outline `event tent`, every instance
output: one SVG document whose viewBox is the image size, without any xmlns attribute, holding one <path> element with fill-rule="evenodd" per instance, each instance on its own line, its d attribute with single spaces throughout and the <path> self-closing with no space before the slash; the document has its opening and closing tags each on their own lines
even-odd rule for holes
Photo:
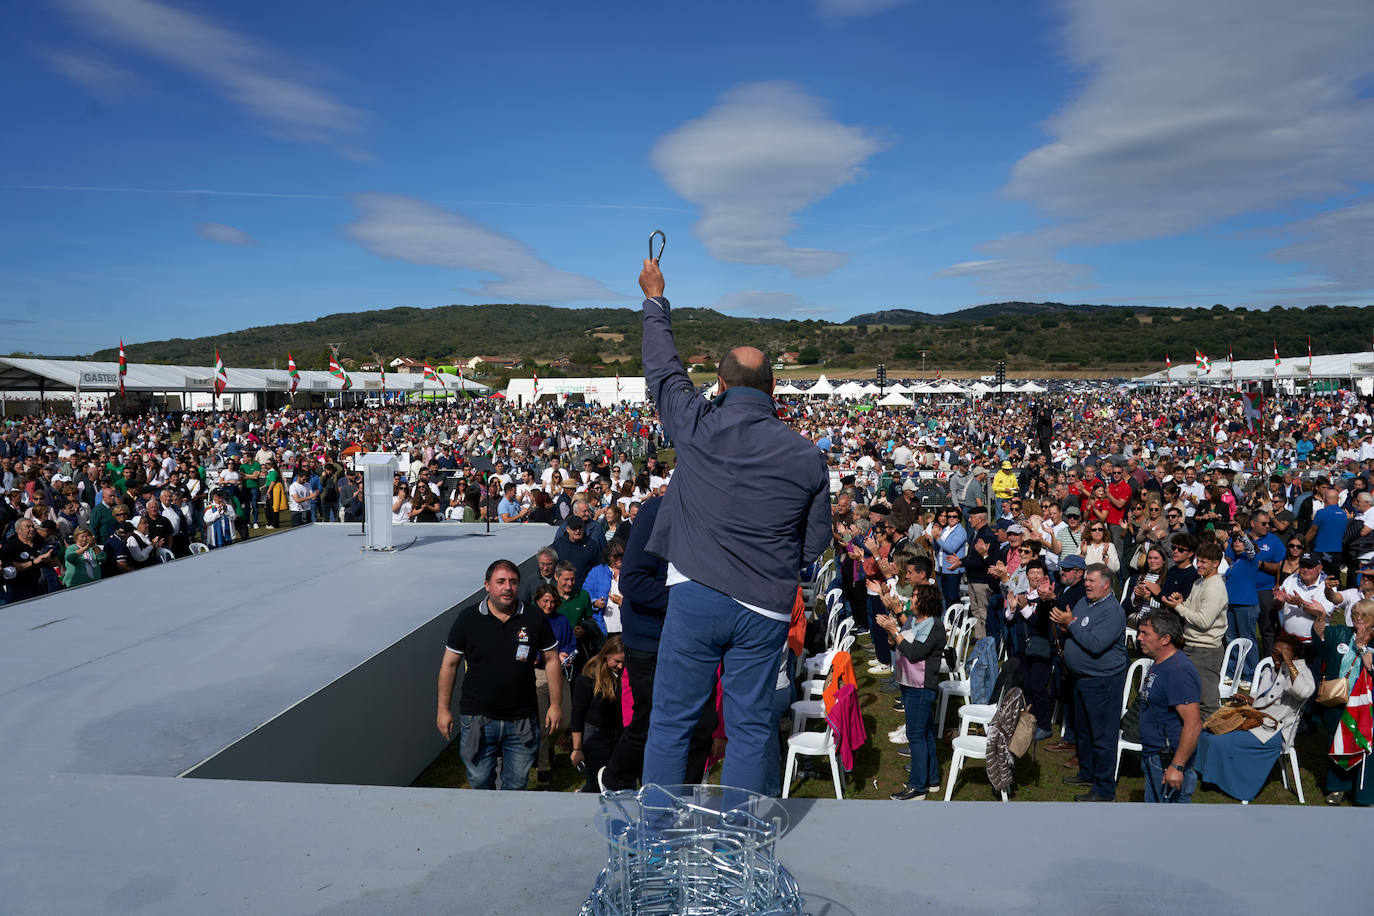
<svg viewBox="0 0 1374 916">
<path fill-rule="evenodd" d="M 861 383 L 854 381 L 849 381 L 841 384 L 834 389 L 834 397 L 853 398 L 865 397 L 873 392 Z"/>
<path fill-rule="evenodd" d="M 1374 376 L 1374 352 L 1368 350 L 1350 353 L 1318 355 L 1309 359 L 1306 354 L 1299 356 L 1281 356 L 1280 363 L 1276 368 L 1273 358 L 1237 360 L 1233 363 L 1220 359 L 1212 361 L 1210 371 L 1201 372 L 1192 361 L 1132 379 L 1137 383 L 1160 385 L 1228 385 L 1233 377 L 1237 382 L 1306 380 L 1310 376 L 1317 379 L 1351 380 Z"/>
<path fill-rule="evenodd" d="M 822 373 L 816 382 L 811 388 L 807 389 L 804 393 L 811 396 L 829 396 L 834 393 L 834 388 Z"/>
<path fill-rule="evenodd" d="M 934 387 L 934 393 L 943 394 L 955 394 L 965 396 L 969 396 L 970 392 L 966 389 L 958 385 L 951 381 L 946 381 Z"/>
<path fill-rule="evenodd" d="M 876 402 L 880 406 L 914 406 L 914 402 L 899 391 L 893 390 Z"/>
<path fill-rule="evenodd" d="M 540 378 L 538 396 L 541 401 L 552 398 L 561 403 L 571 397 L 578 398 L 587 403 L 609 405 L 625 402 L 636 404 L 644 403 L 648 397 L 646 380 L 641 376 L 617 377 Z M 534 380 L 530 378 L 512 378 L 505 393 L 510 402 L 524 406 L 534 402 Z"/>
<path fill-rule="evenodd" d="M 110 393 L 119 391 L 118 363 L 114 362 L 0 357 L 0 391 Z M 125 390 L 133 392 L 213 392 L 215 384 L 214 367 L 128 363 L 124 383 Z M 291 378 L 285 369 L 226 367 L 225 393 L 290 392 Z M 448 391 L 466 390 L 481 394 L 489 390 L 487 386 L 446 373 L 440 373 L 441 382 L 429 381 L 416 374 L 387 373 L 385 390 L 389 392 Z M 300 370 L 298 391 L 308 393 L 339 392 L 343 383 L 324 370 Z M 348 372 L 353 392 L 382 392 L 382 378 L 379 372 Z"/>
</svg>

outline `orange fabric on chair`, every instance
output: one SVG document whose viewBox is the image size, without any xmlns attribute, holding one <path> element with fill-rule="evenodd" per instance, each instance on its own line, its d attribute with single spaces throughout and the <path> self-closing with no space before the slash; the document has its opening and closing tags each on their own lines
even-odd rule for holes
<svg viewBox="0 0 1374 916">
<path fill-rule="evenodd" d="M 802 590 L 799 584 L 792 610 L 787 639 L 788 646 L 794 654 L 799 656 L 803 654 L 807 623 L 805 613 L 806 608 Z"/>
<path fill-rule="evenodd" d="M 840 688 L 847 684 L 852 685 L 857 689 L 857 680 L 850 653 L 846 651 L 837 651 L 832 659 L 830 670 L 823 693 L 823 699 L 826 715 L 830 714 Z"/>
</svg>

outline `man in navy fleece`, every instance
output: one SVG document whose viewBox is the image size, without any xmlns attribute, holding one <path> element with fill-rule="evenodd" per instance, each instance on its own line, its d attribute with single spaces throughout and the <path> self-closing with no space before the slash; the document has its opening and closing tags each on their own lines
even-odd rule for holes
<svg viewBox="0 0 1374 916">
<path fill-rule="evenodd" d="M 717 667 L 723 665 L 723 714 L 729 742 L 721 783 L 759 793 L 766 789 L 770 765 L 765 761 L 773 694 L 801 568 L 822 554 L 832 537 L 829 481 L 824 455 L 777 417 L 771 368 L 762 351 L 738 346 L 720 359 L 718 398 L 708 401 L 697 392 L 676 353 L 663 277 L 656 261 L 645 260 L 639 280 L 644 293 L 642 353 L 647 384 L 657 404 L 662 426 L 677 448 L 677 466 L 646 548 L 668 561 L 669 602 L 660 644 L 654 688 L 654 705 L 645 752 L 644 782 L 667 785 L 683 783 L 691 733 L 714 686 Z"/>
</svg>

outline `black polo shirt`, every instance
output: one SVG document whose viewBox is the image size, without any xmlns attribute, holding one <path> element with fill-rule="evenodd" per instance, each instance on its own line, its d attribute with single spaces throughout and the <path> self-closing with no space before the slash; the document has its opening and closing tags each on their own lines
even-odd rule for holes
<svg viewBox="0 0 1374 916">
<path fill-rule="evenodd" d="M 459 715 L 476 715 L 508 720 L 534 717 L 538 707 L 533 671 L 543 664 L 543 652 L 557 649 L 558 641 L 544 614 L 536 607 L 524 604 L 504 623 L 489 612 L 484 599 L 477 606 L 464 609 L 454 621 L 446 643 L 448 650 L 464 656 L 466 664 L 459 705 Z"/>
</svg>

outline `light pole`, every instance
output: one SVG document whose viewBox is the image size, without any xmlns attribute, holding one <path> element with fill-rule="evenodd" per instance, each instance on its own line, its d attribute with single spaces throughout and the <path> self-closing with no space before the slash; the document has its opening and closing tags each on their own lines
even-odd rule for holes
<svg viewBox="0 0 1374 916">
<path fill-rule="evenodd" d="M 925 370 L 925 363 L 927 351 L 923 349 L 920 352 L 922 362 L 921 373 L 921 378 L 924 382 Z"/>
</svg>

